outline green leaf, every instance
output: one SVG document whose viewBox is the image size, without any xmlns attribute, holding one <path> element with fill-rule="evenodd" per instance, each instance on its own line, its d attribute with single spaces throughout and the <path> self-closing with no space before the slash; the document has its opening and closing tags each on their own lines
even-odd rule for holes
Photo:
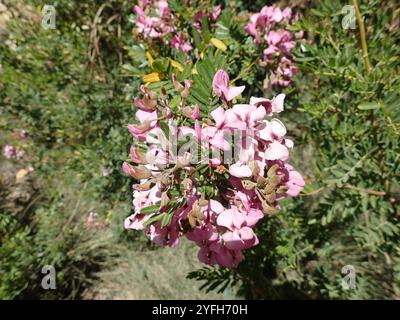
<svg viewBox="0 0 400 320">
<path fill-rule="evenodd" d="M 201 38 L 199 33 L 196 29 L 196 28 L 193 27 L 192 30 L 192 37 L 194 41 L 195 47 L 199 48 L 200 50 L 201 46 Z"/>
<path fill-rule="evenodd" d="M 373 110 L 378 109 L 380 108 L 380 104 L 377 102 L 365 102 L 358 105 L 358 107 L 359 110 Z"/>
<path fill-rule="evenodd" d="M 173 212 L 169 212 L 163 215 L 163 217 L 161 221 L 161 228 L 165 227 L 165 226 L 169 225 L 172 219 L 174 212 L 172 211 Z"/>
<path fill-rule="evenodd" d="M 171 109 L 175 109 L 181 101 L 181 96 L 177 95 L 176 95 L 169 101 L 169 105 Z"/>
<path fill-rule="evenodd" d="M 162 121 L 160 121 L 159 126 L 160 124 L 160 128 L 164 134 L 167 139 L 169 139 L 170 135 L 169 127 L 167 123 Z"/>
<path fill-rule="evenodd" d="M 152 205 L 141 209 L 140 212 L 140 214 L 144 214 L 145 215 L 155 213 L 159 211 L 160 210 L 160 206 L 158 205 Z"/>
<path fill-rule="evenodd" d="M 162 219 L 163 219 L 163 218 L 166 213 L 164 213 L 166 212 L 162 213 L 153 217 L 152 217 L 144 222 L 143 224 L 145 227 L 150 225 Z"/>
<path fill-rule="evenodd" d="M 166 73 L 168 70 L 169 65 L 170 61 L 168 59 L 162 58 L 164 59 L 156 59 L 152 64 L 152 69 L 154 72 L 161 73 Z"/>
</svg>

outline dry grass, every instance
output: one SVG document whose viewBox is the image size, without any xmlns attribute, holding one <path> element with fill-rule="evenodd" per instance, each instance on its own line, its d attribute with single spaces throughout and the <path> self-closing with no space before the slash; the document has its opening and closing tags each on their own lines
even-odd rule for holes
<svg viewBox="0 0 400 320">
<path fill-rule="evenodd" d="M 206 293 L 200 290 L 201 283 L 194 280 L 186 279 L 187 273 L 201 267 L 200 263 L 197 259 L 197 248 L 187 241 L 182 241 L 178 247 L 173 249 L 165 248 L 161 248 L 153 250 L 139 251 L 127 251 L 124 257 L 119 260 L 116 269 L 99 273 L 99 282 L 89 291 L 83 296 L 87 299 L 200 299 L 230 299 L 234 298 L 233 294 L 227 291 L 222 294 L 213 293 Z"/>
</svg>

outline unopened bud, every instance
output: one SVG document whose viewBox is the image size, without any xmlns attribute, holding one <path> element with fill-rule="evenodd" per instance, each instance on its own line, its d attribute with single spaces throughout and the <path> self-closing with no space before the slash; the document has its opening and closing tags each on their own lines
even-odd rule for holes
<svg viewBox="0 0 400 320">
<path fill-rule="evenodd" d="M 274 192 L 275 188 L 275 187 L 270 184 L 267 184 L 264 189 L 264 193 L 266 194 L 270 194 L 270 193 Z"/>
<path fill-rule="evenodd" d="M 266 201 L 271 204 L 275 202 L 276 198 L 276 196 L 275 192 L 272 192 L 268 194 L 265 197 Z"/>
<path fill-rule="evenodd" d="M 273 188 L 277 188 L 275 187 L 281 182 L 282 178 L 282 176 L 274 175 L 271 179 L 270 177 L 268 184 L 272 186 Z"/>
<path fill-rule="evenodd" d="M 275 165 L 274 165 L 270 168 L 269 169 L 267 173 L 268 178 L 273 178 L 275 176 L 276 172 L 279 167 L 276 163 Z"/>
<path fill-rule="evenodd" d="M 137 167 L 132 166 L 125 162 L 123 164 L 123 170 L 126 174 L 127 173 L 136 179 L 140 180 L 143 179 L 148 179 L 152 175 L 151 171 L 144 166 L 135 166 Z"/>
<path fill-rule="evenodd" d="M 133 185 L 133 188 L 136 190 L 141 191 L 145 191 L 149 190 L 152 184 L 152 182 L 150 181 L 148 181 L 142 184 L 137 184 Z"/>
<path fill-rule="evenodd" d="M 272 214 L 276 213 L 277 209 L 276 208 L 271 206 L 267 203 L 264 201 L 262 201 L 262 209 L 265 214 Z"/>
<path fill-rule="evenodd" d="M 185 191 L 189 191 L 192 190 L 193 185 L 193 181 L 191 179 L 187 178 L 185 178 L 182 183 L 185 190 Z"/>
<path fill-rule="evenodd" d="M 164 86 L 163 85 L 160 89 L 160 98 L 164 100 L 167 98 L 167 92 Z"/>
<path fill-rule="evenodd" d="M 260 172 L 260 169 L 256 161 L 254 161 L 254 160 L 250 162 L 250 167 L 252 171 L 253 176 L 255 177 L 259 176 Z"/>
<path fill-rule="evenodd" d="M 163 192 L 161 197 L 160 206 L 161 208 L 164 207 L 168 205 L 170 201 L 170 199 L 166 192 Z"/>
<path fill-rule="evenodd" d="M 267 183 L 267 179 L 265 177 L 261 176 L 260 175 L 257 179 L 257 187 L 262 188 L 264 188 L 265 187 Z"/>
<path fill-rule="evenodd" d="M 282 194 L 288 191 L 289 188 L 287 187 L 289 186 L 283 185 L 279 187 L 276 192 L 278 194 Z"/>
<path fill-rule="evenodd" d="M 208 200 L 204 199 L 200 199 L 198 202 L 199 206 L 202 207 L 207 206 L 208 204 Z"/>
<path fill-rule="evenodd" d="M 249 180 L 243 180 L 242 183 L 243 188 L 247 190 L 252 190 L 256 187 L 256 183 L 253 182 Z"/>
</svg>

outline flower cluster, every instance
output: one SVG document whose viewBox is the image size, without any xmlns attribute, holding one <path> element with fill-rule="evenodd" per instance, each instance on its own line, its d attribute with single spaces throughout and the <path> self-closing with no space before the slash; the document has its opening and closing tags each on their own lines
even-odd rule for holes
<svg viewBox="0 0 400 320">
<path fill-rule="evenodd" d="M 216 23 L 221 14 L 221 7 L 222 6 L 218 5 L 212 8 L 212 12 L 205 12 L 199 11 L 195 13 L 194 18 L 194 22 L 193 24 L 196 29 L 201 29 L 202 25 L 201 25 L 203 17 L 204 18 L 211 24 L 212 24 Z"/>
<path fill-rule="evenodd" d="M 133 7 L 136 14 L 136 31 L 139 37 L 146 39 L 158 39 L 163 42 L 163 44 L 172 48 L 177 52 L 182 51 L 187 55 L 192 49 L 192 46 L 190 42 L 190 36 L 183 32 L 183 29 L 178 30 L 176 26 L 181 24 L 177 16 L 176 17 L 170 9 L 167 1 L 165 0 L 154 1 L 150 0 L 143 0 Z M 212 7 L 212 12 L 207 12 L 201 9 L 194 11 L 191 25 L 197 29 L 201 29 L 204 19 L 211 25 L 215 24 L 221 14 L 221 5 Z M 186 5 L 189 5 L 189 1 L 186 1 Z"/>
<path fill-rule="evenodd" d="M 273 70 L 269 78 L 267 78 L 264 85 L 265 89 L 272 85 L 273 86 L 287 87 L 290 83 L 293 76 L 297 73 L 298 69 L 294 64 L 292 54 L 292 50 L 296 44 L 296 40 L 303 37 L 302 31 L 296 34 L 288 30 L 289 26 L 293 25 L 293 22 L 300 19 L 299 13 L 293 16 L 291 7 L 288 7 L 283 10 L 275 6 L 264 6 L 260 12 L 251 15 L 250 20 L 245 29 L 247 33 L 254 37 L 254 40 L 257 45 L 264 48 L 263 53 L 263 60 L 258 63 L 262 66 Z"/>
<path fill-rule="evenodd" d="M 169 9 L 168 2 L 165 0 L 156 1 L 153 5 L 153 1 L 149 0 L 143 0 L 139 2 L 139 4 L 134 6 L 134 10 L 136 14 L 136 27 L 138 32 L 145 38 L 162 38 L 175 30 L 174 17 Z"/>
<path fill-rule="evenodd" d="M 138 124 L 130 124 L 128 128 L 135 142 L 130 151 L 131 159 L 134 165 L 124 162 L 123 170 L 140 182 L 133 185 L 133 199 L 134 213 L 124 221 L 127 229 L 143 230 L 156 245 L 175 247 L 183 235 L 199 246 L 199 260 L 207 264 L 217 264 L 229 268 L 234 267 L 244 259 L 243 251 L 257 245 L 259 241 L 253 227 L 266 215 L 274 214 L 279 208 L 279 201 L 287 196 L 297 196 L 304 186 L 304 179 L 286 162 L 294 142 L 285 137 L 286 131 L 284 124 L 272 116 L 282 111 L 285 96 L 281 94 L 272 99 L 252 97 L 248 104 L 231 105 L 231 101 L 243 92 L 244 87 L 233 87 L 229 85 L 229 75 L 223 70 L 217 70 L 212 83 L 214 95 L 220 97 L 221 105 L 205 116 L 197 105 L 186 105 L 186 99 L 190 94 L 192 82 L 186 79 L 181 84 L 173 74 L 172 79 L 176 92 L 181 98 L 178 105 L 172 105 L 166 92 L 155 93 L 142 85 L 141 90 L 143 97 L 134 100 L 138 108 L 136 115 Z"/>
</svg>

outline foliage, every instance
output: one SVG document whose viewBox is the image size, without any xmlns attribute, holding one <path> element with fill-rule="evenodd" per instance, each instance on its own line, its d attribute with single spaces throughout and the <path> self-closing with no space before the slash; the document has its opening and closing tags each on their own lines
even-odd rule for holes
<svg viewBox="0 0 400 320">
<path fill-rule="evenodd" d="M 301 200 L 287 205 L 284 210 L 261 227 L 265 240 L 261 240 L 262 245 L 246 256 L 246 264 L 231 272 L 242 280 L 243 294 L 249 298 L 342 298 L 362 299 L 399 298 L 398 262 L 399 258 L 399 143 L 399 53 L 396 15 L 400 9 L 393 2 L 375 1 L 361 4 L 361 12 L 365 20 L 369 57 L 372 66 L 371 71 L 366 71 L 358 30 L 343 30 L 341 23 L 341 9 L 347 3 L 324 1 L 305 14 L 297 28 L 306 31 L 308 40 L 296 53 L 297 63 L 301 68 L 302 76 L 296 79 L 289 98 L 296 113 L 286 113 L 296 118 L 296 126 L 293 131 L 303 147 L 303 157 L 297 159 L 297 166 L 301 166 L 308 175 L 306 189 Z M 356 272 L 356 290 L 343 290 L 341 268 L 346 265 L 354 265 Z M 213 283 L 212 273 L 202 270 L 196 275 L 199 280 L 206 278 L 209 284 Z"/>
<path fill-rule="evenodd" d="M 97 281 L 97 271 L 123 270 L 144 252 L 149 263 L 139 264 L 144 279 L 150 275 L 162 274 L 154 258 L 160 256 L 142 236 L 123 230 L 123 219 L 130 214 L 130 180 L 119 171 L 129 149 L 129 134 L 125 128 L 133 119 L 136 108 L 132 103 L 145 76 L 154 73 L 165 75 L 164 81 L 151 83 L 148 87 L 157 92 L 163 86 L 171 94 L 175 90 L 169 76 L 175 72 L 179 82 L 189 78 L 193 80 L 191 103 L 198 103 L 209 112 L 219 104 L 212 94 L 212 77 L 219 67 L 234 76 L 231 84 L 246 85 L 246 91 L 236 102 L 248 101 L 251 96 L 286 94 L 284 119 L 300 153 L 291 157 L 306 179 L 306 188 L 299 199 L 283 201 L 281 212 L 266 219 L 256 230 L 261 244 L 246 252 L 244 261 L 235 269 L 207 267 L 189 273 L 189 278 L 200 280 L 205 290 L 226 292 L 231 286 L 239 289 L 238 295 L 246 298 L 301 299 L 399 299 L 400 291 L 399 205 L 400 198 L 399 173 L 400 90 L 399 69 L 399 7 L 396 2 L 383 0 L 358 1 L 366 28 L 366 37 L 371 71 L 367 70 L 361 47 L 359 27 L 344 29 L 342 25 L 344 1 L 296 1 L 296 10 L 301 10 L 303 18 L 292 28 L 292 32 L 305 31 L 305 38 L 293 53 L 300 71 L 288 88 L 264 90 L 263 81 L 269 71 L 257 63 L 263 53 L 244 29 L 251 14 L 260 10 L 266 2 L 284 7 L 289 1 L 220 1 L 222 12 L 217 22 L 203 23 L 200 29 L 193 28 L 194 8 L 209 11 L 209 1 L 199 1 L 187 7 L 179 0 L 168 1 L 193 49 L 186 55 L 161 42 L 144 41 L 132 33 L 136 18 L 130 0 L 78 1 L 56 0 L 57 26 L 55 30 L 42 30 L 37 6 L 43 1 L 29 1 L 30 7 L 21 1 L 2 1 L 14 16 L 7 24 L 8 31 L 0 45 L 0 146 L 12 143 L 24 149 L 26 155 L 20 160 L 10 161 L 18 169 L 32 166 L 35 171 L 29 177 L 36 179 L 41 195 L 33 202 L 4 204 L 2 199 L 0 210 L 0 298 L 78 298 Z M 59 291 L 45 291 L 40 287 L 41 267 L 46 264 L 56 264 Z M 356 290 L 343 290 L 341 269 L 346 265 L 354 265 L 356 272 Z M 29 134 L 29 142 L 20 142 L 11 134 L 17 129 L 25 129 Z M 97 213 L 95 226 L 87 227 L 89 212 Z M 129 263 L 123 259 L 125 250 L 130 250 Z M 109 176 L 103 177 L 103 168 L 109 169 Z M 10 171 L 1 161 L 1 171 Z M 153 273 L 141 269 L 152 267 Z"/>
</svg>

